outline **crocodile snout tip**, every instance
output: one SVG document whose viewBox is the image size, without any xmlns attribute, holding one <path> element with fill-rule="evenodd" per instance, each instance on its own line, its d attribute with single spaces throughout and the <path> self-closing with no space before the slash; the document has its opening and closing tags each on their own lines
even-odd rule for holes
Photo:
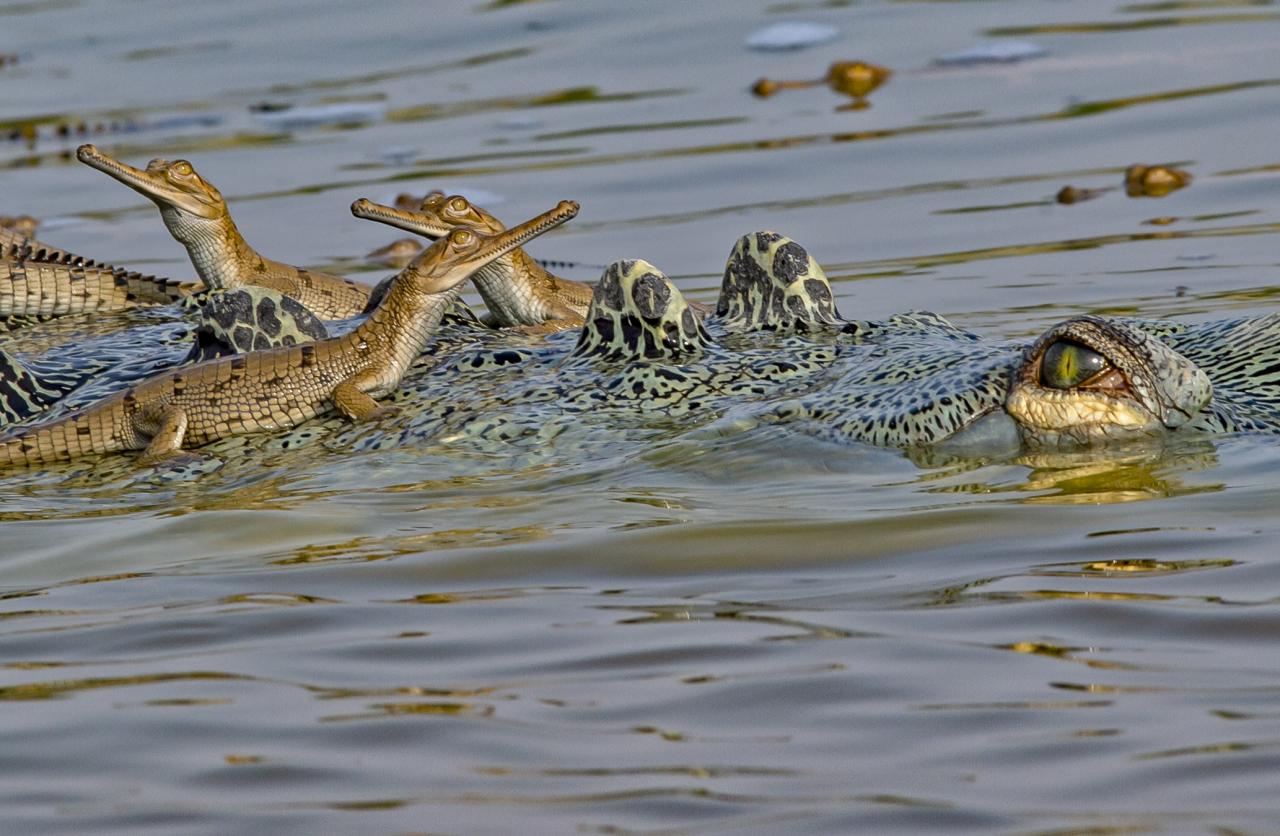
<svg viewBox="0 0 1280 836">
<path fill-rule="evenodd" d="M 353 215 L 358 215 L 362 212 L 367 210 L 372 204 L 367 198 L 359 198 L 352 203 L 350 209 Z"/>
<path fill-rule="evenodd" d="M 579 211 L 580 205 L 577 201 L 569 200 L 561 200 L 559 203 L 557 208 L 558 212 L 568 214 L 571 216 L 575 216 Z"/>
<path fill-rule="evenodd" d="M 83 144 L 77 148 L 77 158 L 82 161 L 85 161 L 99 157 L 100 153 L 94 144 Z"/>
</svg>

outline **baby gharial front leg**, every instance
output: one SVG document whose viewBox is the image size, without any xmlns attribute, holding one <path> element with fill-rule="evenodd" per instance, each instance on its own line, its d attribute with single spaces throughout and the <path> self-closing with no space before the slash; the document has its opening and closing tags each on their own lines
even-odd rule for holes
<svg viewBox="0 0 1280 836">
<path fill-rule="evenodd" d="M 379 386 L 375 372 L 365 371 L 351 376 L 340 382 L 333 390 L 331 400 L 335 408 L 353 420 L 363 421 L 372 420 L 397 413 L 397 408 L 380 404 L 366 392 Z"/>
<path fill-rule="evenodd" d="M 186 412 L 181 406 L 169 405 L 166 407 L 149 410 L 134 418 L 135 427 L 141 434 L 149 435 L 150 439 L 138 461 L 138 465 L 173 464 L 193 463 L 207 458 L 200 454 L 182 451 L 181 446 L 188 428 L 188 417 Z"/>
</svg>

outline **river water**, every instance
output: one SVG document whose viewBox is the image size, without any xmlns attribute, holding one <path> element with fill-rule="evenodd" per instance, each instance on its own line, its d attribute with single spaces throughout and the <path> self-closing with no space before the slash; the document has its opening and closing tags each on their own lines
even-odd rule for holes
<svg viewBox="0 0 1280 836">
<path fill-rule="evenodd" d="M 1182 833 L 1273 832 L 1280 821 L 1280 557 L 1280 446 L 1267 438 L 1191 438 L 1161 447 L 997 460 L 936 461 L 895 451 L 827 444 L 772 430 L 699 443 L 678 439 L 543 457 L 459 450 L 435 441 L 367 453 L 333 445 L 237 463 L 203 479 L 110 482 L 12 473 L 0 483 L 0 811 L 12 833 L 833 832 Z M 375 280 L 390 272 L 364 255 L 397 236 L 348 216 L 350 201 L 439 188 L 467 193 L 512 224 L 570 197 L 583 203 L 580 218 L 529 247 L 568 277 L 593 281 L 612 259 L 642 256 L 668 272 L 692 298 L 713 301 L 725 255 L 738 235 L 769 227 L 798 239 L 827 267 L 844 314 L 867 319 L 926 307 L 991 337 L 1028 337 L 1079 311 L 1199 320 L 1278 310 L 1280 8 L 1265 0 L 1159 2 L 561 2 L 204 3 L 0 0 L 0 213 L 41 217 L 41 238 L 97 258 L 184 278 L 192 271 L 148 202 L 71 158 L 84 138 L 137 166 L 154 156 L 187 157 L 224 192 L 246 237 L 271 257 Z M 836 60 L 867 60 L 895 71 L 861 106 L 823 86 L 752 96 L 756 79 L 815 79 Z M 1190 186 L 1159 198 L 1126 196 L 1122 173 L 1132 163 L 1177 165 L 1194 175 Z M 785 51 L 747 48 L 752 35 L 779 23 L 818 24 L 828 39 Z M 1064 185 L 1110 190 L 1072 206 L 1053 201 Z M 954 54 L 974 50 L 1021 60 L 967 62 Z"/>
</svg>

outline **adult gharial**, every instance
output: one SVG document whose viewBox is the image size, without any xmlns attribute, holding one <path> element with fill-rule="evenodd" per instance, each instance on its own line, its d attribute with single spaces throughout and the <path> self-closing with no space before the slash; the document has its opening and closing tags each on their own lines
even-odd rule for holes
<svg viewBox="0 0 1280 836">
<path fill-rule="evenodd" d="M 465 326 L 428 348 L 384 401 L 399 408 L 396 419 L 361 427 L 323 416 L 259 442 L 228 438 L 206 448 L 216 457 L 234 457 L 296 446 L 322 437 L 337 448 L 387 448 L 416 443 L 463 445 L 490 452 L 522 448 L 580 450 L 584 439 L 628 444 L 695 427 L 719 433 L 769 426 L 840 442 L 964 453 L 1068 448 L 1200 432 L 1280 433 L 1280 367 L 1266 359 L 1280 332 L 1278 315 L 1190 324 L 1080 316 L 1055 325 L 1032 342 L 985 339 L 930 313 L 906 313 L 875 322 L 841 317 L 822 269 L 798 243 L 773 232 L 758 232 L 740 238 L 729 257 L 715 314 L 702 321 L 661 271 L 641 259 L 610 264 L 596 287 L 583 327 L 541 338 Z"/>
</svg>

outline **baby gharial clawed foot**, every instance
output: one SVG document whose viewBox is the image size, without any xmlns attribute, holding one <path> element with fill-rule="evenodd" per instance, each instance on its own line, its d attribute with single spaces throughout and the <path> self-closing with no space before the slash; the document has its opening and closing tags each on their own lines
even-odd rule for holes
<svg viewBox="0 0 1280 836">
<path fill-rule="evenodd" d="M 375 420 L 398 414 L 399 407 L 379 404 L 375 399 L 360 388 L 363 379 L 358 375 L 343 381 L 336 386 L 331 397 L 332 402 L 337 409 L 352 420 L 363 421 Z"/>
</svg>

